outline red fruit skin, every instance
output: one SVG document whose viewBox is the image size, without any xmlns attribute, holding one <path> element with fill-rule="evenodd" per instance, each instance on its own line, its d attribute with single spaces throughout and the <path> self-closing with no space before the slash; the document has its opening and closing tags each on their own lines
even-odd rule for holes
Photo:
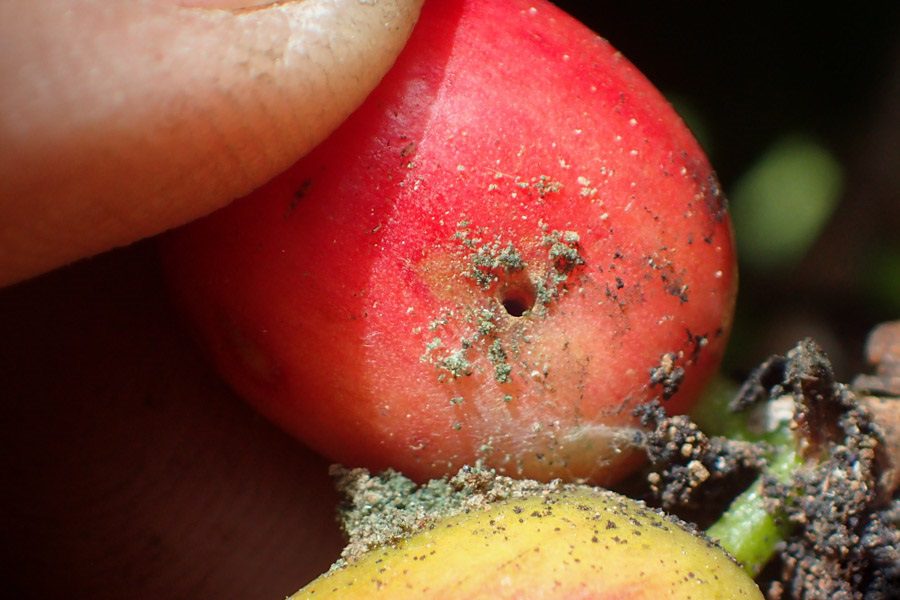
<svg viewBox="0 0 900 600">
<path fill-rule="evenodd" d="M 718 365 L 730 324 L 736 288 L 734 248 L 725 202 L 703 152 L 669 105 L 644 77 L 604 40 L 547 2 L 501 0 L 428 1 L 409 44 L 380 86 L 335 134 L 276 180 L 218 213 L 173 233 L 163 242 L 164 255 L 175 296 L 225 378 L 265 415 L 334 461 L 378 469 L 393 467 L 418 480 L 444 475 L 479 459 L 503 473 L 545 480 L 558 477 L 610 484 L 641 460 L 632 445 L 636 405 L 658 397 L 672 413 L 687 410 Z"/>
</svg>

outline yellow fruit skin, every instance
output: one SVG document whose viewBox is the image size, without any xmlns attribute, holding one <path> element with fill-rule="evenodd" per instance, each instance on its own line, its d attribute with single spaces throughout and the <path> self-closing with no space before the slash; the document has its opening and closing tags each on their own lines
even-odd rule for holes
<svg viewBox="0 0 900 600">
<path fill-rule="evenodd" d="M 637 502 L 608 491 L 581 489 L 501 502 L 485 510 L 478 510 L 437 521 L 434 526 L 393 546 L 373 550 L 349 566 L 321 576 L 292 596 L 292 600 L 329 598 L 454 599 L 666 599 L 763 599 L 758 587 L 722 550 Z"/>
</svg>

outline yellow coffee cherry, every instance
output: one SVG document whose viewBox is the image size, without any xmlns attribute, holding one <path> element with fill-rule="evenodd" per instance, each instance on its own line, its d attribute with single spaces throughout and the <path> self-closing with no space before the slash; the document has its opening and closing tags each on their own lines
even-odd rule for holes
<svg viewBox="0 0 900 600">
<path fill-rule="evenodd" d="M 291 600 L 330 598 L 450 599 L 622 599 L 763 599 L 758 587 L 719 547 L 638 502 L 605 490 L 578 488 L 505 501 L 434 522 L 424 530 L 396 544 L 372 550 L 345 567 L 326 573 L 295 594 Z"/>
</svg>

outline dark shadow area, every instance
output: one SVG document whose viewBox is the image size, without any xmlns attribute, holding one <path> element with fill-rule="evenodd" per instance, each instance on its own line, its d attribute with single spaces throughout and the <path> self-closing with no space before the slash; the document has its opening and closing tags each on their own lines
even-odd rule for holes
<svg viewBox="0 0 900 600">
<path fill-rule="evenodd" d="M 284 598 L 328 567 L 343 544 L 332 516 L 334 497 L 325 461 L 263 420 L 229 391 L 202 359 L 169 308 L 152 243 L 144 243 L 66 268 L 0 292 L 0 391 L 4 409 L 0 415 L 0 488 L 0 536 L 3 540 L 1 582 L 18 598 Z"/>
<path fill-rule="evenodd" d="M 817 3 L 685 3 L 556 1 L 623 52 L 673 103 L 704 144 L 735 209 L 739 198 L 733 193 L 743 177 L 780 139 L 798 134 L 813 140 L 839 163 L 844 181 L 835 207 L 826 224 L 797 261 L 762 268 L 742 258 L 737 318 L 726 369 L 738 378 L 769 354 L 782 353 L 801 337 L 814 336 L 830 355 L 841 380 L 863 369 L 862 346 L 867 332 L 877 323 L 900 316 L 900 113 L 900 15 L 897 3 L 879 1 L 840 11 Z M 788 222 L 795 217 L 795 207 L 785 199 L 780 218 Z"/>
</svg>

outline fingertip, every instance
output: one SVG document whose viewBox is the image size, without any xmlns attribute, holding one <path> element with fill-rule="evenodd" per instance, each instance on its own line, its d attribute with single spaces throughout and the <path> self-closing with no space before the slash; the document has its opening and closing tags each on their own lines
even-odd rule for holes
<svg viewBox="0 0 900 600">
<path fill-rule="evenodd" d="M 0 21 L 18 24 L 2 27 L 7 51 L 0 60 L 3 83 L 0 110 L 0 284 L 10 284 L 82 257 L 125 244 L 195 219 L 258 187 L 318 144 L 361 103 L 399 54 L 415 22 L 422 0 L 312 0 L 267 4 L 236 9 L 229 0 L 189 7 L 150 2 L 134 6 L 83 0 L 74 11 L 67 2 L 13 3 L 0 10 Z"/>
</svg>

